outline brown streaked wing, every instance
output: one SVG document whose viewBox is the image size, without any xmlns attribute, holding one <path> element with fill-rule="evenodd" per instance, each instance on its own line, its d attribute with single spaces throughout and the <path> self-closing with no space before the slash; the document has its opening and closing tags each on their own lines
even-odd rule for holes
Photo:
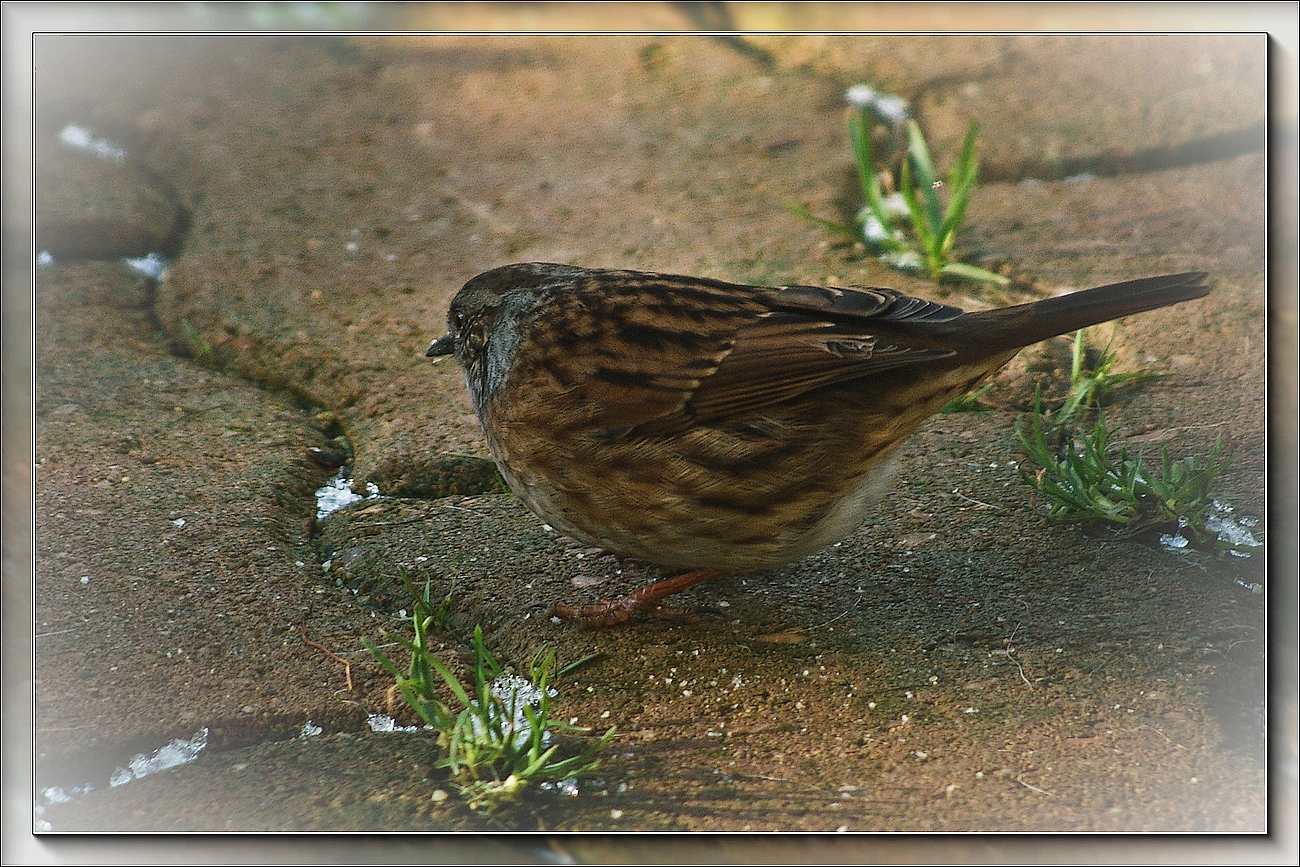
<svg viewBox="0 0 1300 867">
<path fill-rule="evenodd" d="M 692 421 L 710 423 L 752 413 L 822 386 L 951 355 L 946 349 L 901 345 L 896 337 L 881 340 L 876 331 L 904 321 L 943 321 L 963 314 L 959 309 L 906 296 L 888 289 L 841 289 L 807 286 L 755 287 L 670 275 L 604 271 L 591 273 L 554 299 L 548 313 L 554 339 L 548 344 L 543 330 L 535 328 L 538 356 L 520 361 L 569 371 L 579 359 L 587 361 L 576 381 L 559 383 L 583 406 L 586 422 L 606 429 L 666 433 Z M 552 354 L 564 364 L 547 365 Z"/>
<path fill-rule="evenodd" d="M 724 358 L 714 374 L 701 382 L 689 404 L 695 422 L 710 423 L 742 415 L 791 399 L 810 390 L 902 366 L 922 363 L 953 355 L 950 351 L 915 348 L 884 343 L 864 329 L 852 329 L 826 322 L 767 321 L 745 330 L 737 339 L 734 350 Z"/>
<path fill-rule="evenodd" d="M 954 355 L 950 350 L 901 344 L 892 325 L 903 322 L 944 321 L 963 315 L 961 309 L 903 295 L 891 290 L 792 286 L 768 291 L 765 300 L 773 310 L 739 333 L 735 345 L 714 374 L 701 383 L 690 403 L 695 422 L 710 423 L 743 415 L 788 400 L 813 389 L 899 367 L 925 363 Z M 890 336 L 879 333 L 884 325 Z"/>
</svg>

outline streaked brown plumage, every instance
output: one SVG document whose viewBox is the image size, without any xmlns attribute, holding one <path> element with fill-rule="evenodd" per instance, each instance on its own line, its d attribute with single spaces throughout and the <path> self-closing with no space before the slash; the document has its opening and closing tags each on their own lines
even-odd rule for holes
<svg viewBox="0 0 1300 867">
<path fill-rule="evenodd" d="M 1135 280 L 1014 307 L 974 313 L 877 288 L 755 287 L 691 277 L 532 263 L 499 267 L 470 279 L 451 302 L 448 334 L 430 345 L 428 356 L 455 354 L 464 368 L 474 405 L 502 475 L 529 508 L 554 528 L 586 543 L 666 567 L 695 570 L 616 601 L 580 610 L 556 605 L 555 612 L 599 625 L 621 622 L 638 610 L 653 609 L 664 596 L 720 574 L 769 568 L 796 560 L 831 544 L 856 529 L 885 491 L 896 468 L 898 448 L 934 411 L 1005 364 L 1024 346 L 1089 325 L 1207 295 L 1206 275 L 1198 272 Z"/>
</svg>

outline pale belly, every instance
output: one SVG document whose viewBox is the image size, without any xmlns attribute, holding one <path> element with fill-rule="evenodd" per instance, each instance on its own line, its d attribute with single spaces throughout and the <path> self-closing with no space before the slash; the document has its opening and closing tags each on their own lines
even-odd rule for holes
<svg viewBox="0 0 1300 867">
<path fill-rule="evenodd" d="M 779 506 L 780 491 L 772 491 L 773 508 L 763 510 L 726 505 L 724 496 L 717 502 L 703 501 L 670 484 L 656 485 L 652 495 L 610 475 L 602 476 L 602 485 L 559 488 L 551 475 L 545 481 L 502 470 L 508 484 L 531 511 L 558 531 L 595 547 L 672 568 L 706 568 L 740 572 L 771 568 L 798 560 L 840 541 L 858 528 L 887 493 L 900 465 L 897 447 L 875 461 L 855 480 L 843 480 L 848 488 L 831 498 L 817 497 Z"/>
</svg>

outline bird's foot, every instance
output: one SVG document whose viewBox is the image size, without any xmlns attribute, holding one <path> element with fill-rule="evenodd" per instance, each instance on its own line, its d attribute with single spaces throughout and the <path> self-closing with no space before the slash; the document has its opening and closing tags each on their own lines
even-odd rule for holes
<svg viewBox="0 0 1300 867">
<path fill-rule="evenodd" d="M 725 574 L 722 570 L 710 569 L 696 569 L 644 586 L 625 596 L 611 600 L 602 600 L 591 606 L 575 607 L 556 603 L 547 610 L 547 616 L 579 621 L 584 629 L 599 629 L 626 623 L 636 612 L 646 612 L 660 619 L 671 620 L 687 619 L 690 614 L 682 609 L 659 604 L 662 600 L 671 595 Z"/>
</svg>

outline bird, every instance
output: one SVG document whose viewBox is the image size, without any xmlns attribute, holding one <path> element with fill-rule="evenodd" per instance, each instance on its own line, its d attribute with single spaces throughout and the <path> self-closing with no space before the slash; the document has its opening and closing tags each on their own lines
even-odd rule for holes
<svg viewBox="0 0 1300 867">
<path fill-rule="evenodd" d="M 1019 305 L 974 312 L 881 287 L 755 286 L 681 275 L 532 262 L 498 266 L 468 280 L 449 303 L 446 334 L 432 341 L 427 357 L 454 355 L 463 369 L 471 400 L 500 473 L 513 493 L 546 524 L 582 543 L 678 573 L 621 597 L 586 606 L 552 605 L 548 613 L 595 629 L 625 623 L 639 611 L 668 616 L 667 596 L 722 575 L 753 572 L 794 562 L 835 543 L 859 528 L 890 490 L 902 446 L 930 415 L 998 370 L 1027 345 L 1098 323 L 1202 297 L 1210 291 L 1207 273 L 1199 271 L 1134 279 Z"/>
</svg>

